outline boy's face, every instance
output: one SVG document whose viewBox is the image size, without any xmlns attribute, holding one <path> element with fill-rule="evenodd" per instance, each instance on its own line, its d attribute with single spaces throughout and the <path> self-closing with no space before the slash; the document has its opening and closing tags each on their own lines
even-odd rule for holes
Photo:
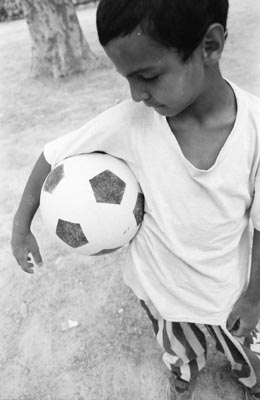
<svg viewBox="0 0 260 400">
<path fill-rule="evenodd" d="M 139 29 L 136 28 L 131 34 L 126 36 L 117 38 L 109 42 L 105 48 L 106 53 L 116 67 L 117 71 L 127 79 L 129 84 L 133 100 L 137 101 L 143 101 L 145 105 L 152 107 L 160 114 L 169 117 L 173 117 L 185 110 L 198 99 L 204 88 L 205 76 L 204 68 L 200 52 L 196 50 L 190 60 L 184 63 L 174 49 L 169 49 L 157 43 L 153 39 L 146 35 Z"/>
</svg>

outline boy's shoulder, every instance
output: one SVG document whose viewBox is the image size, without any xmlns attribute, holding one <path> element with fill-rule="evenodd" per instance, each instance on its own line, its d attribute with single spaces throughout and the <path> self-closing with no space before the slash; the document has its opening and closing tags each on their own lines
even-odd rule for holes
<svg viewBox="0 0 260 400">
<path fill-rule="evenodd" d="M 247 90 L 242 88 L 239 86 L 232 83 L 232 86 L 238 99 L 237 100 L 241 102 L 247 109 L 250 113 L 256 113 L 256 116 L 260 118 L 260 96 L 258 96 Z"/>
<path fill-rule="evenodd" d="M 260 97 L 250 92 L 246 91 L 244 91 L 246 95 L 248 103 L 249 108 L 253 110 L 257 111 L 259 118 L 260 116 L 260 109 L 259 111 L 260 105 Z"/>
<path fill-rule="evenodd" d="M 130 99 L 126 99 L 110 107 L 100 114 L 99 117 L 111 124 L 135 126 L 138 125 L 146 120 L 150 120 L 154 115 L 155 111 L 151 108 L 149 108 L 142 103 L 137 103 Z"/>
<path fill-rule="evenodd" d="M 238 113 L 237 117 L 236 126 L 244 130 L 248 133 L 259 141 L 260 137 L 260 97 L 237 85 L 232 83 L 230 83 L 234 91 L 237 101 Z"/>
</svg>

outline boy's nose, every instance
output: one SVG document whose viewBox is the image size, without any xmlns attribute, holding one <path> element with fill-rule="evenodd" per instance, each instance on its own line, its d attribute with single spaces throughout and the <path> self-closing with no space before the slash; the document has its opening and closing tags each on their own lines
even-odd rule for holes
<svg viewBox="0 0 260 400">
<path fill-rule="evenodd" d="M 149 99 L 150 97 L 149 93 L 145 89 L 143 85 L 137 83 L 129 82 L 130 90 L 132 99 L 136 102 L 139 102 L 144 101 Z"/>
</svg>

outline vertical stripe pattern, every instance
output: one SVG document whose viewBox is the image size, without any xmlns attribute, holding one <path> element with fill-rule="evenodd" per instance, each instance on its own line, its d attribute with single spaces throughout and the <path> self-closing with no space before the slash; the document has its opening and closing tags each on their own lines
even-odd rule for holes
<svg viewBox="0 0 260 400">
<path fill-rule="evenodd" d="M 200 324 L 184 322 L 173 322 L 155 318 L 151 313 L 146 304 L 142 301 L 142 305 L 152 322 L 157 340 L 163 351 L 163 360 L 169 370 L 182 379 L 188 381 L 196 377 L 206 364 L 207 348 L 207 343 L 205 334 Z M 244 338 L 236 338 L 227 330 L 225 326 L 213 326 L 205 325 L 205 327 L 216 342 L 216 348 L 220 351 L 225 354 L 231 365 L 233 373 L 241 383 L 250 388 L 252 388 L 257 382 L 257 369 L 259 376 L 260 365 L 260 332 L 256 329 Z M 250 363 L 250 351 L 253 354 L 256 361 Z M 259 364 L 256 369 L 256 362 L 259 362 Z M 260 375 L 259 377 L 259 386 L 260 384 Z"/>
</svg>

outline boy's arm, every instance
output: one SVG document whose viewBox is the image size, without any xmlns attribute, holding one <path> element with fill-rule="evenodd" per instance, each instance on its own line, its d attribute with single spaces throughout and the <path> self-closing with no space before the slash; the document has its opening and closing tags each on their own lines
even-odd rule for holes
<svg viewBox="0 0 260 400">
<path fill-rule="evenodd" d="M 235 304 L 227 322 L 227 327 L 232 333 L 235 336 L 241 337 L 244 336 L 255 328 L 260 318 L 260 232 L 254 229 L 254 233 L 252 253 L 251 272 L 249 282 L 246 292 L 242 296 Z"/>
<path fill-rule="evenodd" d="M 26 185 L 17 211 L 14 218 L 11 241 L 12 252 L 18 263 L 25 272 L 33 273 L 33 266 L 30 255 L 32 256 L 36 264 L 41 265 L 42 260 L 37 242 L 31 231 L 31 223 L 36 212 L 39 206 L 39 203 L 42 185 L 51 168 L 50 164 L 45 159 L 45 158 L 42 152 L 33 169 Z"/>
</svg>

